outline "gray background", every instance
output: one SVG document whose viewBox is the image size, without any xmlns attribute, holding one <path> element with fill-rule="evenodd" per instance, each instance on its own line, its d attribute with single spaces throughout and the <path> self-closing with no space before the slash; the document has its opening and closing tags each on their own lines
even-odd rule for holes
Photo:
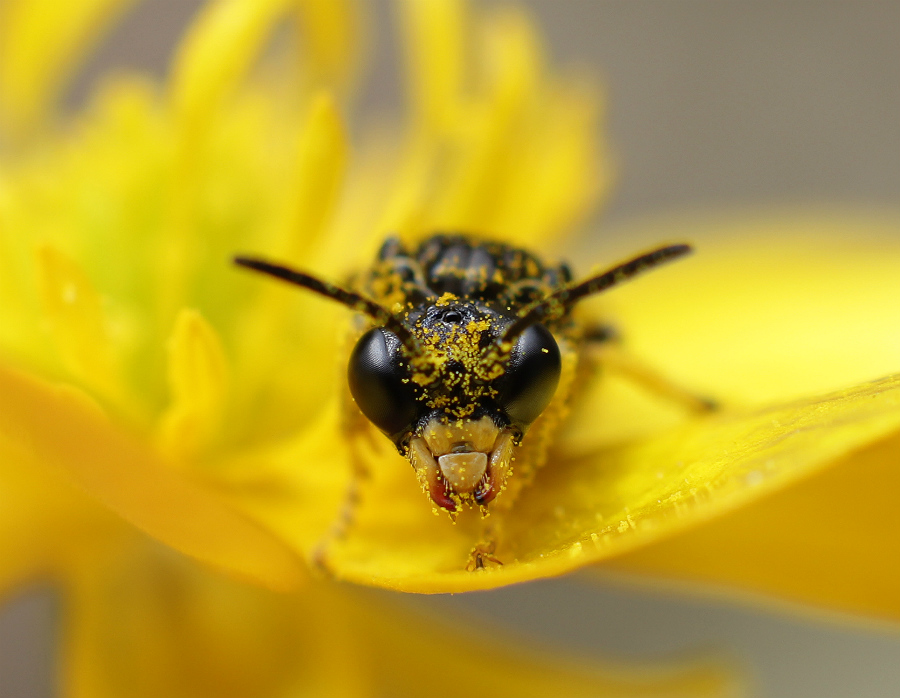
<svg viewBox="0 0 900 698">
<path fill-rule="evenodd" d="M 867 208 L 900 206 L 900 2 L 718 2 L 711 0 L 534 0 L 529 3 L 545 29 L 550 53 L 558 61 L 590 65 L 605 82 L 609 98 L 608 134 L 618 159 L 618 180 L 615 198 L 589 228 L 602 236 L 604 228 L 642 216 L 673 212 L 828 203 Z M 857 628 L 695 597 L 667 596 L 581 575 L 485 593 L 439 598 L 411 598 L 406 601 L 427 613 L 477 618 L 478 624 L 510 629 L 537 643 L 602 658 L 673 659 L 711 649 L 733 656 L 749 670 L 759 695 L 798 698 L 864 698 L 900 695 L 900 634 Z M 0 698 L 52 696 L 54 601 L 48 591 L 29 591 L 0 614 Z M 120 31 L 104 43 L 72 91 L 71 102 L 77 103 L 96 74 L 111 63 L 163 71 L 169 50 L 196 3 L 188 0 L 150 0 L 127 20 Z M 376 51 L 378 65 L 364 104 L 381 107 L 397 101 L 393 40 L 383 38 Z M 390 30 L 385 4 L 378 3 L 376 16 L 385 33 Z"/>
</svg>

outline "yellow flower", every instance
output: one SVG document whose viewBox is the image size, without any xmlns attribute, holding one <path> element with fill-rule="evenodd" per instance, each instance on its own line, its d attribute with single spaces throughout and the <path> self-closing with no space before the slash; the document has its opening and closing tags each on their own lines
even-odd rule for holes
<svg viewBox="0 0 900 698">
<path fill-rule="evenodd" d="M 473 66 L 465 64 L 463 11 L 451 2 L 405 3 L 414 111 L 406 129 L 378 128 L 350 156 L 335 97 L 321 91 L 322 75 L 293 76 L 297 62 L 276 59 L 257 81 L 239 81 L 270 26 L 288 10 L 287 2 L 227 3 L 211 6 L 182 47 L 164 98 L 150 85 L 127 80 L 106 88 L 77 132 L 44 144 L 2 172 L 3 307 L 0 428 L 11 449 L 56 469 L 149 535 L 192 556 L 279 589 L 303 585 L 303 558 L 311 558 L 339 512 L 350 469 L 347 439 L 338 413 L 341 307 L 235 274 L 224 262 L 234 251 L 262 252 L 335 280 L 367 263 L 387 230 L 412 238 L 437 230 L 470 230 L 548 253 L 604 188 L 592 139 L 597 106 L 590 92 L 547 71 L 529 24 L 514 10 L 483 18 Z M 384 439 L 367 446 L 374 476 L 347 537 L 327 549 L 329 569 L 346 580 L 426 593 L 486 588 L 561 573 L 590 563 L 715 580 L 808 603 L 891 618 L 900 610 L 892 592 L 900 572 L 884 548 L 900 524 L 890 505 L 889 453 L 900 423 L 897 380 L 849 386 L 896 370 L 896 303 L 873 300 L 891 285 L 898 249 L 879 238 L 846 250 L 839 241 L 849 225 L 797 219 L 783 224 L 793 240 L 775 246 L 775 223 L 746 224 L 774 237 L 730 247 L 696 230 L 661 229 L 660 239 L 697 241 L 701 255 L 609 296 L 603 314 L 624 330 L 630 350 L 679 384 L 723 400 L 725 411 L 699 420 L 638 394 L 612 374 L 580 403 L 546 466 L 505 521 L 501 568 L 465 572 L 472 532 L 432 513 L 408 468 Z M 897 220 L 870 221 L 869 230 L 896 231 Z M 812 251 L 802 234 L 825 236 Z M 855 283 L 835 289 L 835 271 Z M 213 47 L 228 45 L 227 61 Z"/>
<path fill-rule="evenodd" d="M 479 177 L 490 177 L 501 153 L 485 154 L 480 146 L 508 127 L 536 133 L 535 158 L 555 162 L 574 187 L 533 203 L 534 234 L 563 224 L 585 203 L 591 127 L 590 102 L 560 86 L 559 101 L 526 104 L 510 71 L 534 38 L 526 21 L 515 12 L 482 21 L 500 26 L 504 41 L 484 48 L 494 70 L 471 109 L 486 114 L 464 131 L 421 114 L 400 163 L 389 161 L 402 132 L 376 133 L 362 148 L 359 167 L 345 172 L 348 146 L 337 107 L 353 76 L 354 8 L 341 2 L 229 0 L 208 5 L 193 23 L 164 87 L 136 76 L 108 80 L 84 113 L 67 123 L 49 108 L 67 64 L 124 3 L 86 2 L 51 7 L 29 1 L 4 4 L 1 78 L 8 156 L 0 170 L 0 594 L 48 576 L 64 597 L 62 684 L 70 696 L 458 695 L 461 683 L 500 695 L 733 696 L 735 683 L 719 668 L 705 665 L 655 668 L 591 666 L 513 650 L 504 638 L 415 617 L 380 597 L 310 578 L 302 549 L 284 541 L 253 513 L 253 502 L 286 498 L 313 517 L 298 534 L 312 542 L 315 522 L 332 516 L 331 493 L 345 473 L 303 446 L 317 433 L 308 426 L 338 385 L 338 371 L 331 372 L 341 311 L 238 275 L 228 263 L 233 251 L 250 247 L 309 264 L 336 276 L 355 261 L 346 250 L 375 242 L 372 211 L 409 225 L 426 214 L 418 177 L 441 161 L 440 176 L 459 180 L 451 210 L 477 214 Z M 289 46 L 246 83 L 242 78 L 277 24 L 300 18 L 305 59 Z M 455 17 L 463 32 L 463 7 L 455 3 L 407 4 L 410 38 L 421 38 Z M 244 464 L 291 454 L 321 489 L 283 490 L 279 470 L 261 471 L 247 484 Z M 417 49 L 438 62 L 433 73 L 449 80 L 460 38 L 451 47 Z M 452 143 L 467 151 L 458 159 L 433 152 Z M 435 109 L 447 94 L 417 101 Z M 547 130 L 566 126 L 565 138 L 550 138 Z"/>
</svg>

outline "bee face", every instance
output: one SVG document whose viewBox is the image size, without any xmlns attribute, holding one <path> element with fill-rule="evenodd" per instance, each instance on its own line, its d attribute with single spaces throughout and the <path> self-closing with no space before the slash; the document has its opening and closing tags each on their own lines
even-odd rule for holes
<svg viewBox="0 0 900 698">
<path fill-rule="evenodd" d="M 339 302 L 370 318 L 373 324 L 357 341 L 348 362 L 348 386 L 359 410 L 407 456 L 425 490 L 436 505 L 453 513 L 466 503 L 485 507 L 506 487 L 512 475 L 512 463 L 528 430 L 548 407 L 557 390 L 564 364 L 572 367 L 574 322 L 568 313 L 576 302 L 690 250 L 685 244 L 659 248 L 572 286 L 567 266 L 547 267 L 525 250 L 457 235 L 435 235 L 408 252 L 397 238 L 386 241 L 372 269 L 357 278 L 359 291 L 329 284 L 307 274 L 258 259 L 237 257 L 239 265 L 280 278 Z"/>
<path fill-rule="evenodd" d="M 434 504 L 455 512 L 465 500 L 484 507 L 505 487 L 515 449 L 527 430 L 548 405 L 557 388 L 561 370 L 561 353 L 552 333 L 542 325 L 532 325 L 505 351 L 497 351 L 497 343 L 511 320 L 476 302 L 456 302 L 446 299 L 418 309 L 406 318 L 421 350 L 413 355 L 395 334 L 382 328 L 370 328 L 357 342 L 348 364 L 348 384 L 358 407 L 371 422 L 394 441 L 401 453 L 408 457 Z"/>
</svg>

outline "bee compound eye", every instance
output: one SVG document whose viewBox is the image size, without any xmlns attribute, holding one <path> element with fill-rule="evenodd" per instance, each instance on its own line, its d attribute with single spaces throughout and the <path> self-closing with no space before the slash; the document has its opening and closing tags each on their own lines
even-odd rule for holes
<svg viewBox="0 0 900 698">
<path fill-rule="evenodd" d="M 348 382 L 351 393 L 361 411 L 374 425 L 390 436 L 395 436 L 408 429 L 416 417 L 417 405 L 413 389 L 407 380 L 407 373 L 402 365 L 401 342 L 394 334 L 381 328 L 373 328 L 365 333 L 358 341 L 351 354 L 348 367 Z"/>
<path fill-rule="evenodd" d="M 513 425 L 524 429 L 536 419 L 549 404 L 556 390 L 561 375 L 561 355 L 557 344 L 551 332 L 541 324 L 535 324 L 526 329 L 520 336 L 513 350 L 505 373 L 498 381 L 498 400 Z"/>
</svg>

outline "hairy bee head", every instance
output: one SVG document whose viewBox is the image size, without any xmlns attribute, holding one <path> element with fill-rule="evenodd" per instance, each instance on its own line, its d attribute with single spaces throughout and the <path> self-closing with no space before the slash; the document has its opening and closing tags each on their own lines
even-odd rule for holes
<svg viewBox="0 0 900 698">
<path fill-rule="evenodd" d="M 515 446 L 553 398 L 561 372 L 561 353 L 551 332 L 541 324 L 531 324 L 504 349 L 500 347 L 506 329 L 512 321 L 482 305 L 446 296 L 409 314 L 404 322 L 418 342 L 413 352 L 387 328 L 371 328 L 358 341 L 350 357 L 348 372 L 349 387 L 357 404 L 365 416 L 395 442 L 399 450 L 409 458 L 434 503 L 449 511 L 456 511 L 464 500 L 486 506 L 505 485 Z"/>
</svg>

